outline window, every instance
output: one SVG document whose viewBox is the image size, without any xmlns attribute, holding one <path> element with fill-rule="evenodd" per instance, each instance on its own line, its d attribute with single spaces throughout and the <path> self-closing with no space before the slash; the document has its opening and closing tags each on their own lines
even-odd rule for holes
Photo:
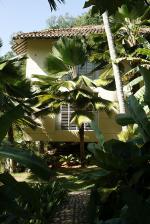
<svg viewBox="0 0 150 224">
<path fill-rule="evenodd" d="M 70 104 L 66 105 L 61 106 L 61 111 L 57 118 L 56 127 L 57 129 L 66 130 L 78 130 L 78 126 L 77 128 L 76 124 L 71 123 L 70 120 L 71 116 L 74 111 Z M 92 130 L 90 125 L 89 123 L 85 123 L 84 126 L 85 130 Z M 95 120 L 99 119 L 98 118 L 97 112 L 95 112 Z"/>
<path fill-rule="evenodd" d="M 73 108 L 68 104 L 69 105 L 64 105 L 61 107 L 61 111 L 59 115 L 57 115 L 56 120 L 56 129 L 59 130 L 78 130 L 78 127 L 74 124 L 70 123 L 71 114 L 74 112 Z M 79 65 L 77 67 L 77 74 L 80 75 L 85 75 L 89 78 L 94 79 L 96 79 L 98 77 L 99 73 L 98 71 L 91 73 L 93 74 L 88 74 L 89 73 L 96 67 L 96 65 L 92 63 L 88 62 L 86 62 L 83 66 Z M 90 125 L 89 123 L 86 123 L 84 124 L 85 130 L 92 130 Z M 98 119 L 98 112 L 95 112 L 95 121 L 99 120 Z M 68 81 L 71 77 L 72 76 L 68 76 Z M 88 75 L 86 75 L 87 73 Z M 89 112 L 90 114 L 90 111 Z"/>
<path fill-rule="evenodd" d="M 77 71 L 78 75 L 85 75 L 89 78 L 93 80 L 98 78 L 99 74 L 99 73 L 100 72 L 96 71 L 91 74 L 87 74 L 89 73 L 95 69 L 96 67 L 96 65 L 92 63 L 88 62 L 87 62 L 82 66 L 83 65 L 78 65 L 77 67 Z"/>
<path fill-rule="evenodd" d="M 93 80 L 98 78 L 99 76 L 99 71 L 92 72 L 92 75 L 90 72 L 94 70 L 96 67 L 96 65 L 92 63 L 88 62 L 87 61 L 84 65 L 80 65 L 76 66 L 77 74 L 78 76 L 83 75 L 85 75 L 89 78 Z M 66 80 L 70 80 L 72 77 L 70 73 L 67 77 L 65 77 Z"/>
</svg>

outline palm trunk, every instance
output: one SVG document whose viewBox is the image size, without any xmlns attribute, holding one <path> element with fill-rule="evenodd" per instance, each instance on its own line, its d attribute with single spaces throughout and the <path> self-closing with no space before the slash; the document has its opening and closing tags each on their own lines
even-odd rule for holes
<svg viewBox="0 0 150 224">
<path fill-rule="evenodd" d="M 16 161 L 15 161 L 11 159 L 6 159 L 6 169 L 11 173 L 16 172 L 16 165 L 17 165 Z M 11 125 L 8 131 L 8 140 L 11 144 L 12 146 L 14 143 L 14 135 L 13 126 Z"/>
<path fill-rule="evenodd" d="M 119 109 L 120 113 L 125 113 L 125 103 L 124 98 L 123 87 L 120 74 L 119 68 L 118 64 L 114 63 L 115 59 L 116 61 L 117 56 L 113 39 L 112 32 L 111 32 L 109 20 L 108 13 L 109 12 L 105 11 L 102 16 L 103 17 L 103 21 L 107 38 L 109 48 L 110 56 L 111 58 L 113 71 L 116 85 L 117 96 L 119 105 Z"/>
<path fill-rule="evenodd" d="M 81 167 L 85 167 L 85 156 L 84 141 L 84 125 L 83 123 L 79 129 L 80 144 L 80 155 Z"/>
<path fill-rule="evenodd" d="M 77 78 L 77 70 L 76 66 L 72 66 L 73 70 L 72 68 L 72 77 L 73 79 Z"/>
<path fill-rule="evenodd" d="M 44 143 L 45 142 L 41 141 L 39 143 L 39 152 L 40 154 L 44 154 L 45 150 L 44 152 Z"/>
<path fill-rule="evenodd" d="M 11 125 L 8 131 L 8 140 L 11 144 L 12 146 L 14 143 L 14 134 L 12 125 Z"/>
</svg>

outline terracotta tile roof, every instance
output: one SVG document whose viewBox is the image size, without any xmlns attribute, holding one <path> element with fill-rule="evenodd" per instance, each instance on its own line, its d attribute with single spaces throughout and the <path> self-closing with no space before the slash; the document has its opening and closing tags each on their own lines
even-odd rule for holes
<svg viewBox="0 0 150 224">
<path fill-rule="evenodd" d="M 85 26 L 69 28 L 59 29 L 48 29 L 40 31 L 30 32 L 25 33 L 21 32 L 17 34 L 13 37 L 14 40 L 18 39 L 35 38 L 54 38 L 65 37 L 82 36 L 86 36 L 90 34 L 98 34 L 104 32 L 104 28 L 103 25 L 88 25 L 90 26 Z M 141 31 L 141 33 L 150 33 L 150 28 L 142 28 Z"/>
<path fill-rule="evenodd" d="M 14 43 L 12 49 L 18 54 L 22 53 L 26 53 L 27 47 L 27 40 L 30 39 L 56 39 L 62 37 L 84 36 L 88 36 L 90 34 L 99 34 L 104 32 L 104 28 L 103 25 L 88 25 L 90 26 L 85 26 L 69 28 L 61 29 L 48 29 L 40 31 L 30 32 L 25 33 L 21 32 L 13 36 Z M 140 32 L 144 34 L 150 34 L 150 28 L 142 28 Z"/>
<path fill-rule="evenodd" d="M 104 32 L 104 27 L 101 25 L 95 25 L 97 26 L 90 25 L 92 26 L 75 27 L 71 28 L 59 29 L 49 29 L 41 31 L 32 32 L 22 33 L 23 32 L 16 34 L 17 35 L 13 37 L 14 40 L 18 39 L 35 38 L 54 38 L 65 37 L 82 36 L 86 36 L 90 34 L 98 34 Z"/>
</svg>

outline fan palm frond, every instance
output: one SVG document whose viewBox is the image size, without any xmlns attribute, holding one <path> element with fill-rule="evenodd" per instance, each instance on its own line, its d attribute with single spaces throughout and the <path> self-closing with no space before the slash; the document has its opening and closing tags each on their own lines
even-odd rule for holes
<svg viewBox="0 0 150 224">
<path fill-rule="evenodd" d="M 60 3 L 64 3 L 66 1 L 64 0 L 48 0 L 51 10 L 52 12 L 52 10 L 56 10 L 57 9 L 57 5 L 56 1 Z"/>
</svg>

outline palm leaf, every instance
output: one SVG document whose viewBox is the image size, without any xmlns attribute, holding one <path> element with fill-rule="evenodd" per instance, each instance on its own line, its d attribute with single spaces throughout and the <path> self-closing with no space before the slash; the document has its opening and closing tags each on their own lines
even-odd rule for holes
<svg viewBox="0 0 150 224">
<path fill-rule="evenodd" d="M 142 86 L 134 95 L 140 102 L 144 101 L 145 87 L 146 86 Z"/>
<path fill-rule="evenodd" d="M 53 55 L 62 61 L 63 61 L 64 64 L 70 66 L 83 65 L 86 60 L 86 52 L 83 44 L 79 38 L 61 38 L 54 46 L 52 49 L 52 55 Z"/>
<path fill-rule="evenodd" d="M 150 49 L 142 48 L 138 48 L 134 53 L 134 55 L 143 55 L 149 57 L 150 57 Z"/>
<path fill-rule="evenodd" d="M 94 114 L 89 111 L 90 112 L 84 111 L 80 111 L 76 112 L 73 112 L 71 115 L 70 123 L 71 121 L 71 123 L 75 123 L 78 127 L 82 127 L 80 126 L 84 123 L 90 123 L 93 119 L 94 121 Z"/>
<path fill-rule="evenodd" d="M 24 114 L 24 108 L 23 110 L 22 106 L 18 105 L 19 106 L 14 107 L 9 111 L 3 114 L 0 118 L 0 143 L 3 140 L 6 135 L 9 128 L 12 124 L 14 122 L 19 119 L 23 118 Z"/>
<path fill-rule="evenodd" d="M 125 57 L 117 58 L 115 61 L 115 63 L 119 63 L 123 61 L 127 61 L 131 63 L 132 65 L 132 63 L 135 64 L 139 65 L 140 64 L 145 64 L 150 65 L 150 61 L 148 60 L 136 57 L 134 57 L 128 56 L 130 57 Z"/>
<path fill-rule="evenodd" d="M 46 68 L 48 72 L 52 75 L 57 74 L 57 75 L 60 74 L 66 74 L 70 69 L 66 66 L 64 62 L 55 56 L 51 54 L 50 54 L 47 59 L 46 62 Z"/>
<path fill-rule="evenodd" d="M 143 76 L 139 76 L 141 77 L 138 77 L 131 81 L 126 85 L 124 87 L 124 91 L 128 92 L 129 90 L 131 92 L 132 91 L 134 86 L 141 83 L 143 80 Z"/>
<path fill-rule="evenodd" d="M 135 74 L 136 76 L 139 72 L 139 68 L 137 66 L 131 69 L 127 72 L 122 75 L 122 79 L 125 84 L 129 82 L 129 81 L 135 77 Z"/>
<path fill-rule="evenodd" d="M 56 10 L 57 8 L 57 6 L 56 1 L 60 3 L 62 2 L 63 3 L 66 1 L 64 0 L 48 0 L 51 10 L 52 12 L 52 10 Z"/>
<path fill-rule="evenodd" d="M 95 81 L 96 85 L 99 86 L 106 86 L 111 83 L 112 83 L 112 82 L 114 79 L 113 72 L 111 64 L 109 64 L 105 66 L 106 67 L 100 70 L 99 71 L 100 74 L 98 79 L 96 80 Z"/>
</svg>

